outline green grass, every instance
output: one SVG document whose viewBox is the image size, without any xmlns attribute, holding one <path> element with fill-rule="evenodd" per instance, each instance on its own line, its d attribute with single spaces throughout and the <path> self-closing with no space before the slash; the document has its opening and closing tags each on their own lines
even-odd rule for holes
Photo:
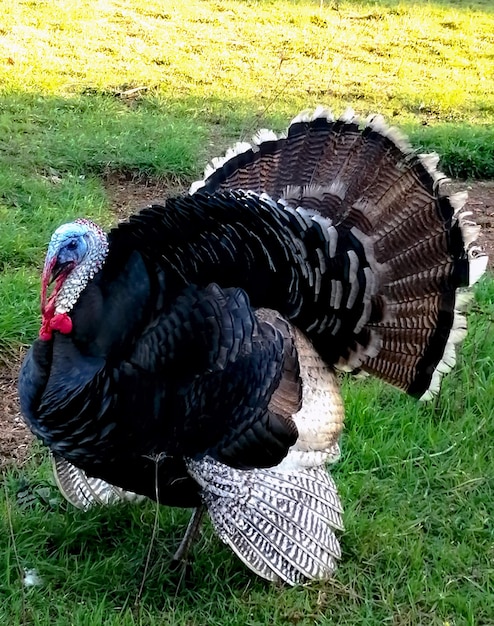
<svg viewBox="0 0 494 626">
<path fill-rule="evenodd" d="M 477 126 L 469 123 L 461 124 L 445 123 L 430 127 L 421 127 L 411 130 L 410 135 L 416 148 L 427 152 L 435 151 L 439 154 L 447 155 L 442 160 L 442 166 L 451 177 L 464 179 L 473 178 L 479 178 L 494 179 L 494 124 L 483 126 Z"/>
<path fill-rule="evenodd" d="M 171 3 L 153 0 L 143 3 L 132 1 L 95 3 L 84 0 L 77 2 L 12 2 L 3 19 L 4 43 L 9 61 L 4 70 L 6 88 L 28 90 L 38 93 L 81 93 L 90 89 L 110 93 L 125 86 L 145 86 L 170 99 L 186 101 L 195 98 L 204 100 L 204 111 L 216 100 L 216 112 L 225 117 L 221 100 L 244 103 L 244 108 L 256 98 L 261 110 L 284 88 L 283 108 L 292 114 L 295 106 L 328 97 L 335 103 L 359 101 L 392 112 L 395 106 L 411 115 L 436 116 L 483 121 L 483 111 L 494 113 L 487 91 L 492 53 L 492 3 L 475 1 L 465 10 L 465 2 L 356 2 L 341 2 L 337 11 L 332 3 L 272 1 Z"/>
<path fill-rule="evenodd" d="M 468 123 L 476 127 L 476 140 L 468 143 L 472 152 L 479 141 L 486 147 L 491 163 L 494 157 L 489 126 L 494 122 L 494 93 L 490 87 L 494 54 L 494 10 L 490 0 L 466 2 L 344 2 L 244 1 L 171 3 L 160 0 L 107 2 L 96 3 L 89 0 L 43 2 L 30 0 L 4 3 L 0 39 L 0 83 L 6 98 L 18 98 L 29 92 L 38 103 L 52 94 L 67 99 L 66 109 L 74 105 L 74 120 L 78 119 L 80 107 L 101 108 L 105 119 L 108 115 L 106 100 L 93 101 L 92 94 L 105 94 L 110 102 L 130 88 L 144 88 L 132 97 L 122 97 L 129 111 L 129 127 L 133 126 L 131 110 L 145 108 L 145 116 L 154 108 L 157 118 L 177 115 L 192 126 L 203 125 L 226 138 L 248 136 L 261 125 L 274 125 L 281 128 L 296 111 L 322 102 L 339 110 L 350 104 L 362 114 L 379 111 L 391 120 L 414 129 L 424 124 L 440 128 L 445 124 Z M 118 118 L 111 130 L 118 132 L 127 117 L 123 108 L 111 112 Z M 446 141 L 440 143 L 447 168 L 451 162 Z M 466 174 L 486 176 L 488 171 L 466 168 Z M 100 146 L 81 141 L 79 152 Z M 48 102 L 47 107 L 57 119 L 57 107 Z M 130 166 L 148 166 L 148 160 Z"/>
<path fill-rule="evenodd" d="M 455 177 L 494 177 L 494 93 L 491 87 L 494 52 L 494 9 L 490 0 L 427 2 L 213 1 L 167 2 L 163 0 L 17 2 L 3 2 L 0 40 L 0 359 L 4 360 L 35 336 L 38 324 L 39 272 L 50 233 L 62 222 L 83 214 L 109 227 L 113 220 L 104 186 L 104 177 L 114 174 L 188 182 L 232 140 L 248 137 L 260 126 L 282 129 L 298 110 L 324 103 L 341 112 L 349 104 L 362 114 L 378 111 L 408 132 L 418 149 L 439 151 L 444 168 Z M 252 576 L 207 528 L 195 550 L 193 564 L 184 582 L 167 567 L 187 518 L 187 513 L 163 508 L 159 513 L 159 529 L 140 603 L 138 599 L 156 512 L 152 504 L 80 513 L 59 500 L 45 454 L 37 448 L 27 466 L 6 471 L 0 499 L 0 622 L 9 625 L 144 625 L 383 624 L 494 625 L 493 481 L 491 464 L 494 284 L 487 278 L 477 290 L 479 312 L 470 316 L 470 332 L 455 372 L 447 378 L 438 402 L 424 406 L 374 381 L 344 381 L 347 417 L 342 461 L 333 469 L 345 504 L 346 532 L 342 534 L 343 560 L 334 581 L 296 589 L 277 588 Z M 41 587 L 23 588 L 22 569 L 36 568 L 43 580 Z"/>
</svg>

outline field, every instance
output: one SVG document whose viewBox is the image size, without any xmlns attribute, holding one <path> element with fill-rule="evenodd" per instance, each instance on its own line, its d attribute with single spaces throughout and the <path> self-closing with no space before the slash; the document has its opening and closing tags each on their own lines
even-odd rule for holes
<svg viewBox="0 0 494 626">
<path fill-rule="evenodd" d="M 388 624 L 494 625 L 494 480 L 492 472 L 493 398 L 494 282 L 490 273 L 477 287 L 469 318 L 470 332 L 454 372 L 447 377 L 440 396 L 432 405 L 420 404 L 375 381 L 343 380 L 347 416 L 342 459 L 333 469 L 345 507 L 342 562 L 334 580 L 294 589 L 273 586 L 253 577 L 206 526 L 187 572 L 170 571 L 169 560 L 187 520 L 188 512 L 157 508 L 151 503 L 83 513 L 71 509 L 58 495 L 45 451 L 28 437 L 19 422 L 13 380 L 24 348 L 35 338 L 39 324 L 39 276 L 49 236 L 57 225 L 83 214 L 107 226 L 150 201 L 186 188 L 210 158 L 219 154 L 233 141 L 248 138 L 261 126 L 282 130 L 298 111 L 322 103 L 340 112 L 350 105 L 364 116 L 377 111 L 407 132 L 418 150 L 438 150 L 444 171 L 472 188 L 471 208 L 486 227 L 485 243 L 492 245 L 493 185 L 478 179 L 494 179 L 494 10 L 489 0 L 420 2 L 384 0 L 380 2 L 245 0 L 172 2 L 160 0 L 3 1 L 0 28 L 0 269 L 0 416 L 3 422 L 0 437 L 0 623 L 11 625 L 230 625 Z M 35 569 L 41 584 L 24 585 L 25 571 Z"/>
</svg>

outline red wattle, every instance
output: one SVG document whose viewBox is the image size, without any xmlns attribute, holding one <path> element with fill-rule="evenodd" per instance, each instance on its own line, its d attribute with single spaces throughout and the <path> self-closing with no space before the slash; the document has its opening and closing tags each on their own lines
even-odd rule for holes
<svg viewBox="0 0 494 626">
<path fill-rule="evenodd" d="M 61 314 L 57 314 L 48 319 L 43 319 L 43 321 L 38 335 L 40 340 L 45 341 L 51 340 L 53 335 L 53 331 L 57 331 L 63 334 L 69 334 L 72 330 L 72 321 L 66 312 Z"/>
<path fill-rule="evenodd" d="M 62 334 L 69 334 L 72 330 L 72 321 L 70 317 L 65 313 L 61 313 L 63 314 L 58 314 L 53 317 L 50 321 L 50 329 L 59 331 Z"/>
</svg>

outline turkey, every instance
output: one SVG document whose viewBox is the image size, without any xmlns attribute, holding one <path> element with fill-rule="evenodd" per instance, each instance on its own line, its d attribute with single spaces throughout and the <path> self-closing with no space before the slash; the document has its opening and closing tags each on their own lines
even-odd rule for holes
<svg viewBox="0 0 494 626">
<path fill-rule="evenodd" d="M 465 291 L 483 274 L 488 259 L 475 243 L 478 229 L 463 209 L 465 194 L 448 197 L 440 190 L 443 177 L 436 169 L 437 156 L 415 154 L 404 138 L 377 115 L 362 123 L 350 110 L 337 120 L 323 108 L 296 116 L 284 137 L 262 130 L 250 144 L 240 143 L 210 165 L 189 193 L 146 208 L 106 234 L 86 218 L 58 227 L 50 241 L 42 276 L 40 333 L 24 360 L 18 383 L 22 412 L 31 430 L 52 452 L 57 483 L 70 502 L 82 508 L 145 496 L 166 505 L 207 509 L 215 530 L 249 568 L 266 579 L 296 584 L 332 576 L 340 555 L 337 533 L 343 530 L 342 509 L 336 486 L 325 466 L 338 460 L 344 408 L 338 391 L 337 370 L 369 373 L 416 397 L 429 400 L 438 390 L 441 376 L 455 364 L 455 345 L 465 337 Z"/>
</svg>

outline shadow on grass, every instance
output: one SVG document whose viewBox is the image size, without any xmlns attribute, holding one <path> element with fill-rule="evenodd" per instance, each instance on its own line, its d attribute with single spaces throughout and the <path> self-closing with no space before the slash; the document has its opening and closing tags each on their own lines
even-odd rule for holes
<svg viewBox="0 0 494 626">
<path fill-rule="evenodd" d="M 395 14 L 401 14 L 409 10 L 410 7 L 423 7 L 423 3 L 417 0 L 379 0 L 379 3 L 372 0 L 364 0 L 359 2 L 359 6 L 371 8 L 373 11 L 369 17 L 375 15 L 379 15 L 381 9 L 385 8 L 389 9 L 395 7 Z M 494 7 L 490 0 L 473 0 L 467 3 L 463 0 L 433 0 L 427 4 L 440 7 L 456 9 L 460 11 L 482 11 L 488 13 L 494 12 Z M 343 5 L 351 4 L 351 0 L 348 2 L 337 0 L 294 0 L 298 4 L 312 4 L 317 8 L 326 9 L 336 11 Z M 391 13 L 388 9 L 387 14 Z M 237 1 L 241 4 L 241 0 Z"/>
<path fill-rule="evenodd" d="M 59 204 L 57 197 L 67 184 L 81 185 L 87 177 L 123 172 L 129 175 L 157 177 L 170 176 L 189 178 L 200 173 L 208 159 L 219 154 L 231 141 L 249 138 L 261 127 L 272 127 L 276 130 L 284 130 L 299 108 L 287 98 L 271 111 L 269 105 L 260 108 L 257 102 L 235 99 L 187 97 L 171 100 L 152 90 L 135 98 L 123 98 L 116 94 L 93 91 L 64 98 L 36 94 L 16 93 L 0 95 L 0 123 L 3 132 L 0 147 L 0 203 L 15 208 L 32 207 L 43 202 Z M 406 100 L 398 107 L 417 117 L 417 124 L 407 123 L 406 129 L 421 147 L 430 145 L 441 154 L 444 170 L 454 176 L 486 178 L 494 177 L 494 131 L 491 125 L 469 125 L 439 122 L 440 113 L 423 109 L 423 105 Z M 338 115 L 344 107 L 333 97 L 322 97 L 320 103 L 332 107 Z M 480 111 L 488 107 L 491 114 L 494 110 L 486 100 L 475 105 Z M 360 111 L 356 102 L 355 111 L 365 117 L 367 110 Z M 422 114 L 431 116 L 425 126 Z M 63 196 L 62 204 L 73 204 L 67 198 Z M 211 142 L 218 146 L 211 148 Z"/>
</svg>

